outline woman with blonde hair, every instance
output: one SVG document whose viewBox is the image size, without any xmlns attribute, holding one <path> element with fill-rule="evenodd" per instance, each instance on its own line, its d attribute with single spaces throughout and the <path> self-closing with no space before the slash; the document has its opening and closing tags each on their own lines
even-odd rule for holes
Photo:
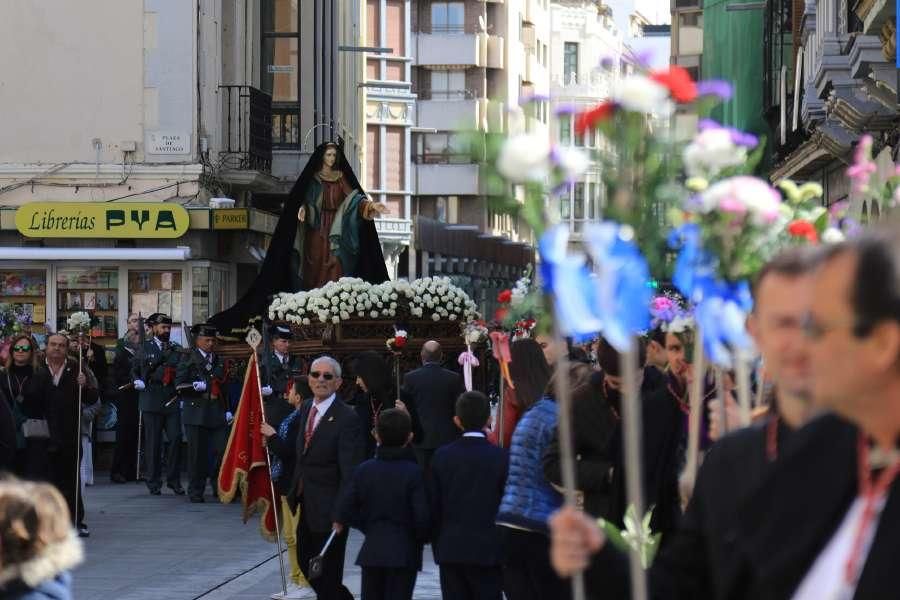
<svg viewBox="0 0 900 600">
<path fill-rule="evenodd" d="M 67 504 L 57 489 L 49 484 L 8 479 L 0 482 L 0 597 L 9 600 L 70 600 L 72 596 L 70 570 L 83 561 L 83 548 L 71 525 Z"/>
</svg>

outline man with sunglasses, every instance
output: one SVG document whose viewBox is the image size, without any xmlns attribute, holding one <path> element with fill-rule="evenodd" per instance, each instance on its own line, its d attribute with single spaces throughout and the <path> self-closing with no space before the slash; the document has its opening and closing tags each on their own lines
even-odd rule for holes
<svg viewBox="0 0 900 600">
<path fill-rule="evenodd" d="M 364 440 L 360 423 L 355 411 L 344 403 L 339 393 L 342 384 L 340 363 L 328 356 L 322 356 L 312 362 L 307 380 L 314 396 L 303 403 L 299 417 L 300 423 L 296 449 L 297 457 L 288 499 L 292 512 L 300 505 L 300 520 L 297 530 L 297 549 L 300 565 L 320 600 L 334 600 L 352 597 L 342 583 L 348 531 L 338 522 L 337 509 L 350 481 L 352 472 L 364 457 Z M 310 578 L 309 569 L 310 560 L 320 552 L 332 531 L 337 532 L 324 557 L 322 574 L 317 578 Z"/>
</svg>

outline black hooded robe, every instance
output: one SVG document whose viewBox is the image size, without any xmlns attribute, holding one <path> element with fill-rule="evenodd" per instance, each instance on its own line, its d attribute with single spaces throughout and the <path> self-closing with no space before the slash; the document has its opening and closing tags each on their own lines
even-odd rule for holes
<svg viewBox="0 0 900 600">
<path fill-rule="evenodd" d="M 293 187 L 284 205 L 265 258 L 258 275 L 245 294 L 231 307 L 213 316 L 209 320 L 225 336 L 246 328 L 250 321 L 263 315 L 267 310 L 272 296 L 280 292 L 297 292 L 301 286 L 299 272 L 300 258 L 294 249 L 294 243 L 298 228 L 297 216 L 299 209 L 305 202 L 306 191 L 314 175 L 321 167 L 326 147 L 331 143 L 324 143 L 317 147 Z M 381 247 L 373 221 L 363 219 L 359 226 L 359 253 L 356 267 L 353 273 L 344 273 L 345 277 L 357 277 L 374 284 L 383 282 L 389 279 Z M 365 193 L 343 154 L 342 148 L 338 145 L 338 165 L 350 187 Z"/>
</svg>

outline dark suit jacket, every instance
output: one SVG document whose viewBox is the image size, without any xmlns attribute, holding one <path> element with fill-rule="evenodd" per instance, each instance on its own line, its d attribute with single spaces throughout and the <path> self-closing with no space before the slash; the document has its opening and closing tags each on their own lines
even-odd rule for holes
<svg viewBox="0 0 900 600">
<path fill-rule="evenodd" d="M 453 422 L 456 398 L 465 390 L 462 378 L 458 373 L 448 370 L 435 363 L 429 363 L 405 375 L 401 390 L 401 398 L 409 409 L 414 421 L 414 430 L 418 430 L 415 441 L 416 447 L 424 449 L 435 449 L 458 438 L 459 431 Z"/>
<path fill-rule="evenodd" d="M 331 530 L 333 522 L 338 520 L 338 505 L 349 484 L 354 468 L 361 462 L 363 455 L 363 440 L 360 424 L 356 413 L 337 396 L 329 409 L 322 417 L 310 441 L 309 447 L 305 448 L 305 435 L 307 420 L 313 400 L 306 400 L 302 406 L 296 445 L 296 461 L 288 500 L 293 510 L 302 502 L 304 517 L 312 531 L 325 533 Z M 302 483 L 302 492 L 298 497 L 298 488 Z"/>
<path fill-rule="evenodd" d="M 428 536 L 430 520 L 422 469 L 418 464 L 412 451 L 408 448 L 382 447 L 377 450 L 376 457 L 360 464 L 356 469 L 341 504 L 339 521 L 357 528 L 365 534 L 365 538 L 355 564 L 366 567 L 403 568 L 420 570 L 422 566 L 422 548 Z"/>
<path fill-rule="evenodd" d="M 53 386 L 53 378 L 45 363 L 41 365 L 35 371 L 33 384 L 27 385 L 24 395 L 24 405 L 26 416 L 30 418 L 47 420 L 50 435 L 49 448 L 55 449 L 79 446 L 78 429 L 81 416 L 78 409 L 78 363 L 74 360 L 68 358 L 58 386 Z M 82 409 L 99 402 L 98 390 L 87 386 L 82 390 Z M 89 369 L 84 365 L 85 372 L 89 374 Z M 88 376 L 89 385 L 92 376 Z"/>
<path fill-rule="evenodd" d="M 736 551 L 741 559 L 740 566 L 726 584 L 726 592 L 733 598 L 790 598 L 837 529 L 857 494 L 857 428 L 835 416 L 825 416 L 817 419 L 794 435 L 789 449 L 743 506 L 741 522 L 735 541 Z M 854 598 L 858 600 L 896 597 L 899 578 L 898 561 L 900 554 L 900 479 L 896 479 L 889 492 L 870 551 L 861 572 Z"/>
<path fill-rule="evenodd" d="M 463 564 L 485 566 L 499 566 L 501 557 L 500 540 L 495 521 L 504 490 L 508 469 L 508 452 L 493 445 L 483 438 L 464 437 L 437 450 L 432 460 L 428 480 L 433 523 L 432 545 L 436 562 L 440 564 Z"/>
<path fill-rule="evenodd" d="M 210 428 L 217 428 L 226 426 L 225 412 L 228 405 L 224 396 L 225 386 L 221 384 L 224 374 L 224 364 L 222 358 L 214 352 L 210 363 L 196 348 L 191 350 L 189 354 L 183 354 L 178 364 L 175 382 L 175 386 L 186 386 L 196 381 L 202 381 L 206 383 L 206 390 L 202 392 L 195 392 L 191 386 L 182 388 L 179 395 L 183 403 L 182 409 L 182 421 L 184 425 L 199 426 Z M 217 379 L 220 384 L 219 397 L 213 398 L 213 379 Z"/>
<path fill-rule="evenodd" d="M 284 396 L 293 372 L 299 370 L 299 361 L 297 357 L 290 357 L 286 366 L 281 362 L 275 352 L 270 349 L 268 355 L 271 372 L 269 374 L 263 355 L 259 358 L 261 386 L 269 385 L 274 392 L 263 399 L 266 420 L 273 428 L 277 429 L 282 420 L 292 413 L 294 409 Z"/>
<path fill-rule="evenodd" d="M 729 581 L 734 579 L 739 563 L 736 544 L 744 503 L 759 487 L 766 474 L 773 466 L 766 455 L 766 427 L 762 424 L 739 430 L 725 437 L 710 448 L 699 471 L 691 500 L 677 530 L 673 532 L 657 556 L 650 572 L 651 597 L 655 600 L 725 599 L 736 596 L 726 590 Z M 609 599 L 628 598 L 628 559 L 607 544 L 587 574 L 588 587 L 593 591 L 601 590 Z M 779 449 L 787 445 L 790 431 L 782 425 L 779 429 Z"/>
</svg>

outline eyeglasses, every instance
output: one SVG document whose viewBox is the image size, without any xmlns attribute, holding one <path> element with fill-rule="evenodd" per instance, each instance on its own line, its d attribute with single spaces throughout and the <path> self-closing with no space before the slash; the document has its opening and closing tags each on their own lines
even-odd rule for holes
<svg viewBox="0 0 900 600">
<path fill-rule="evenodd" d="M 335 378 L 334 374 L 330 373 L 324 373 L 317 371 L 311 371 L 309 374 L 310 377 L 314 379 L 323 379 L 329 381 Z"/>
<path fill-rule="evenodd" d="M 28 352 L 32 349 L 31 348 L 30 346 L 23 346 L 17 345 L 13 347 L 13 351 L 16 352 Z"/>
<path fill-rule="evenodd" d="M 819 340 L 829 333 L 836 330 L 843 329 L 851 329 L 854 335 L 858 337 L 859 323 L 854 321 L 844 322 L 838 322 L 827 324 L 819 321 L 811 314 L 807 314 L 804 318 L 801 326 L 805 336 L 811 340 Z"/>
</svg>

